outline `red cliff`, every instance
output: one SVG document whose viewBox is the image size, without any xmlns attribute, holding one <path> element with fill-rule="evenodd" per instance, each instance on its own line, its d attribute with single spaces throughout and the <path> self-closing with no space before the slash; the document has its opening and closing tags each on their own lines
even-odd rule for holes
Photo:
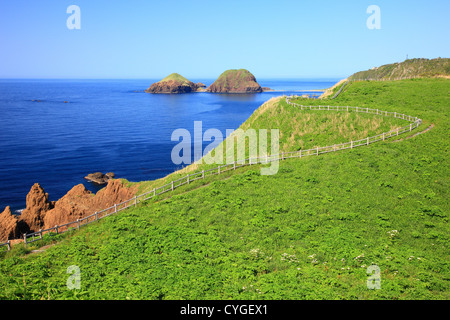
<svg viewBox="0 0 450 320">
<path fill-rule="evenodd" d="M 8 240 L 18 238 L 20 237 L 20 233 L 18 227 L 18 220 L 16 216 L 12 214 L 9 206 L 7 206 L 4 211 L 0 214 L 0 242 L 4 242 Z"/>
</svg>

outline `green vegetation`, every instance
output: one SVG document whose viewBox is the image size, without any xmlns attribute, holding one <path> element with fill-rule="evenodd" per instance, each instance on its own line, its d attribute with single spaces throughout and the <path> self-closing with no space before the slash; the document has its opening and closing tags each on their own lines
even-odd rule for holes
<svg viewBox="0 0 450 320">
<path fill-rule="evenodd" d="M 404 134 L 401 142 L 381 142 L 365 147 L 313 157 L 281 161 L 278 175 L 260 176 L 259 165 L 240 169 L 236 172 L 197 181 L 176 190 L 172 196 L 167 194 L 65 236 L 59 236 L 60 242 L 41 253 L 29 254 L 19 245 L 0 260 L 0 299 L 449 299 L 448 222 L 449 207 L 447 197 L 449 186 L 447 152 L 449 127 L 450 81 L 442 79 L 418 79 L 414 80 L 375 82 L 355 82 L 329 104 L 367 107 L 419 116 L 424 122 L 412 135 L 434 124 L 434 129 L 410 139 Z M 241 128 L 280 126 L 282 147 L 292 150 L 317 144 L 331 144 L 341 139 L 337 131 L 342 130 L 343 140 L 403 124 L 399 120 L 359 114 L 297 110 L 275 99 L 257 110 Z M 368 275 L 366 269 L 376 263 L 381 271 L 381 290 L 369 290 L 366 285 Z M 67 267 L 78 265 L 81 271 L 81 289 L 67 290 L 66 283 L 68 278 Z M 302 104 L 328 104 L 327 100 L 297 99 Z M 313 126 L 313 132 L 305 134 L 303 147 L 297 143 L 308 126 Z M 164 180 L 147 183 L 146 189 Z M 296 135 L 290 144 L 292 134 Z"/>
<path fill-rule="evenodd" d="M 190 81 L 184 77 L 177 73 L 173 73 L 171 74 L 160 81 L 161 82 L 172 81 L 170 80 L 181 82 L 181 83 L 189 85 L 190 82 L 191 84 L 191 81 Z"/>
<path fill-rule="evenodd" d="M 349 78 L 351 81 L 358 80 L 385 80 L 404 79 L 422 77 L 450 76 L 450 59 L 446 58 L 438 58 L 436 59 L 410 59 L 403 62 L 385 65 L 369 70 L 356 73 Z"/>
<path fill-rule="evenodd" d="M 218 80 L 219 79 L 224 78 L 230 76 L 230 75 L 234 76 L 239 79 L 244 79 L 246 76 L 251 75 L 252 75 L 248 70 L 244 69 L 230 69 L 225 71 L 219 76 Z"/>
</svg>

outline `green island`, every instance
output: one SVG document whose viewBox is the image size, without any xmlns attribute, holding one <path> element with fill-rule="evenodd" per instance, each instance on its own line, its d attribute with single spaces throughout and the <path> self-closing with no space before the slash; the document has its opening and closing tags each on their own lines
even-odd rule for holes
<svg viewBox="0 0 450 320">
<path fill-rule="evenodd" d="M 295 98 L 293 102 L 308 105 L 357 106 L 404 113 L 423 119 L 422 124 L 412 132 L 364 147 L 316 156 L 281 161 L 278 173 L 272 176 L 260 175 L 260 164 L 196 181 L 82 228 L 63 234 L 45 235 L 43 240 L 28 245 L 16 244 L 11 251 L 0 250 L 0 299 L 257 299 L 294 300 L 313 299 L 449 299 L 448 222 L 448 136 L 449 130 L 450 80 L 437 78 L 422 78 L 394 81 L 351 81 L 336 98 L 312 99 Z M 286 103 L 285 99 L 273 99 L 263 104 L 240 128 L 280 128 L 280 151 L 288 152 L 345 142 L 394 129 L 406 124 L 401 119 L 365 114 L 300 110 Z M 138 183 L 139 192 L 146 192 L 190 171 L 206 169 L 213 165 L 194 164 L 162 179 Z M 67 268 L 72 264 L 81 268 L 82 290 L 66 290 Z M 369 290 L 367 286 L 367 267 L 375 264 L 380 268 L 381 290 Z M 135 185 L 125 180 L 124 184 Z"/>
</svg>

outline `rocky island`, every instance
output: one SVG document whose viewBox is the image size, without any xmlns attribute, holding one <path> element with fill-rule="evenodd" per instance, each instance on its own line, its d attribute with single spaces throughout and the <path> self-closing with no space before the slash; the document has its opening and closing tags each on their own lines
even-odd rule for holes
<svg viewBox="0 0 450 320">
<path fill-rule="evenodd" d="M 245 69 L 231 69 L 222 73 L 216 81 L 207 88 L 206 85 L 200 82 L 194 83 L 177 73 L 173 73 L 160 81 L 152 84 L 145 92 L 150 93 L 159 93 L 174 94 L 198 92 L 223 93 L 257 93 L 274 90 L 266 87 L 262 87 L 258 84 L 254 75 Z"/>
<path fill-rule="evenodd" d="M 98 172 L 90 174 L 89 175 L 85 177 L 85 179 L 96 184 L 101 185 L 105 184 L 109 181 L 107 180 L 113 179 L 115 178 L 115 174 L 111 172 L 104 174 L 101 172 Z"/>
<path fill-rule="evenodd" d="M 258 93 L 263 92 L 262 87 L 258 84 L 254 75 L 245 69 L 231 69 L 222 73 L 217 80 L 206 89 L 207 92 L 216 93 Z"/>
<path fill-rule="evenodd" d="M 152 84 L 145 92 L 150 93 L 163 93 L 176 94 L 185 93 L 196 92 L 199 87 L 198 85 L 190 81 L 184 77 L 177 73 L 173 73 L 160 81 Z"/>
</svg>

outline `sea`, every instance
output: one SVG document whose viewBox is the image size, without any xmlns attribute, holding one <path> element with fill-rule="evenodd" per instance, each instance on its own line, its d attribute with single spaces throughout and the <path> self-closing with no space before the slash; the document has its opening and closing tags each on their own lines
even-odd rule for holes
<svg viewBox="0 0 450 320">
<path fill-rule="evenodd" d="M 219 129 L 225 138 L 227 129 L 236 129 L 263 103 L 273 97 L 295 94 L 300 95 L 307 94 L 315 98 L 322 93 L 315 91 L 329 88 L 341 79 L 258 79 L 259 85 L 276 90 L 254 94 L 228 94 L 196 93 L 175 95 L 145 93 L 145 89 L 160 79 L 106 80 L 0 79 L 0 213 L 8 205 L 14 213 L 19 214 L 26 206 L 26 196 L 34 183 L 39 183 L 49 195 L 50 200 L 58 200 L 77 184 L 82 184 L 94 193 L 103 187 L 83 179 L 91 172 L 114 172 L 117 178 L 124 178 L 133 182 L 160 178 L 184 167 L 171 161 L 172 150 L 180 141 L 172 141 L 172 133 L 177 129 L 186 129 L 194 136 L 194 121 L 202 121 L 202 130 Z M 190 79 L 209 86 L 215 79 Z"/>
</svg>

